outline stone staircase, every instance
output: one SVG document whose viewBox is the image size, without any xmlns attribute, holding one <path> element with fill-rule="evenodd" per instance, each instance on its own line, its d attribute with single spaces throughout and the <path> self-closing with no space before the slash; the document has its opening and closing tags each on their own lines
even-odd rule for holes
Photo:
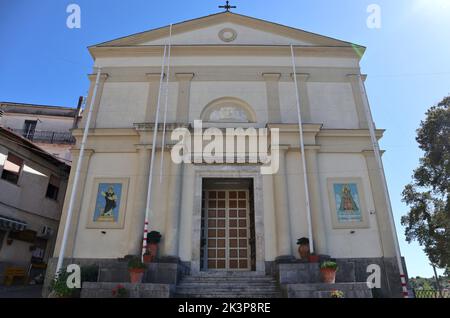
<svg viewBox="0 0 450 318">
<path fill-rule="evenodd" d="M 281 290 L 275 278 L 252 272 L 238 273 L 240 272 L 224 272 L 222 273 L 204 273 L 194 276 L 185 276 L 176 287 L 175 298 L 281 298 L 282 294 Z"/>
</svg>

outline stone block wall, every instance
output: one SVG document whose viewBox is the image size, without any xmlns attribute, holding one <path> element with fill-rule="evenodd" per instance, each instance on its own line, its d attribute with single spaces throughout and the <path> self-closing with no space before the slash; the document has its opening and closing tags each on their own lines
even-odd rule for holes
<svg viewBox="0 0 450 318">
<path fill-rule="evenodd" d="M 174 286 L 166 284 L 142 284 L 120 283 L 128 292 L 128 298 L 170 298 L 174 293 Z M 81 293 L 81 298 L 114 298 L 112 291 L 120 284 L 116 283 L 106 283 L 84 283 Z"/>
</svg>

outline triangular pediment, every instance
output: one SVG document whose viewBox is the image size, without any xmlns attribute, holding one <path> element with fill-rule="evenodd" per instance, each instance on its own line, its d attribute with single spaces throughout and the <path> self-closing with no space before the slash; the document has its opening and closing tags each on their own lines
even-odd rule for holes
<svg viewBox="0 0 450 318">
<path fill-rule="evenodd" d="M 208 16 L 175 24 L 172 27 L 172 45 L 227 45 L 286 45 L 317 46 L 348 47 L 355 46 L 351 43 L 320 35 L 278 24 L 229 12 L 224 12 Z M 101 47 L 122 46 L 144 46 L 163 45 L 168 43 L 170 26 L 164 27 L 139 33 L 99 44 L 94 46 Z"/>
</svg>

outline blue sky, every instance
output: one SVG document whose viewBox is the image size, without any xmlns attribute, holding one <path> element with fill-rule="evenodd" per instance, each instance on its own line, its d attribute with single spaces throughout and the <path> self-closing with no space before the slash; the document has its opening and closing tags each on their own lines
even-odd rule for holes
<svg viewBox="0 0 450 318">
<path fill-rule="evenodd" d="M 387 130 L 381 145 L 386 151 L 384 161 L 402 252 L 406 259 L 410 275 L 432 276 L 432 269 L 418 244 L 408 245 L 404 239 L 404 231 L 398 222 L 407 209 L 401 201 L 401 191 L 408 182 L 421 154 L 415 142 L 415 132 L 427 109 L 450 93 L 450 0 L 314 0 L 290 0 L 264 1 L 236 0 L 231 2 L 239 7 L 235 12 L 303 29 L 360 44 L 369 47 L 361 63 L 363 72 L 368 74 L 367 88 L 376 125 Z M 206 0 L 181 1 L 115 0 L 106 1 L 96 0 L 0 0 L 0 101 L 8 101 L 69 106 L 75 106 L 79 95 L 87 95 L 88 83 L 86 75 L 92 71 L 92 61 L 86 47 L 90 45 L 153 28 L 218 12 L 217 6 L 226 1 Z M 81 6 L 81 29 L 67 29 L 66 24 L 66 8 L 71 2 Z M 380 29 L 369 29 L 366 24 L 367 6 L 375 3 L 381 7 L 382 24 Z"/>
</svg>

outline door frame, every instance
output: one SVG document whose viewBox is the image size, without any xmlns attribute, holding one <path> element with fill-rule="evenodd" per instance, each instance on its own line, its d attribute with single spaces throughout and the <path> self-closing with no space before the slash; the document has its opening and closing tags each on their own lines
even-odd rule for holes
<svg viewBox="0 0 450 318">
<path fill-rule="evenodd" d="M 263 193 L 263 187 L 262 176 L 260 172 L 260 166 L 251 165 L 233 166 L 222 166 L 194 165 L 194 204 L 192 214 L 192 238 L 191 261 L 191 274 L 200 274 L 200 269 L 201 229 L 201 215 L 202 205 L 201 207 L 203 178 L 224 178 L 253 179 L 253 184 L 254 217 L 255 237 L 255 261 L 256 273 L 265 274 L 265 255 L 264 216 Z"/>
<path fill-rule="evenodd" d="M 252 220 L 251 213 L 254 213 L 250 203 L 254 202 L 251 197 L 252 192 L 248 189 L 235 189 L 231 188 L 227 189 L 219 188 L 207 188 L 202 191 L 206 193 L 211 192 L 225 192 L 225 243 L 225 259 L 226 265 L 224 269 L 208 269 L 208 242 L 209 238 L 208 233 L 209 228 L 208 221 L 208 198 L 205 198 L 205 211 L 206 209 L 205 217 L 202 228 L 203 235 L 205 235 L 206 240 L 206 244 L 200 246 L 203 252 L 203 271 L 210 272 L 237 271 L 243 272 L 252 270 L 252 245 L 251 243 L 252 235 L 251 231 L 252 227 Z M 245 208 L 247 212 L 246 218 L 247 244 L 247 268 L 239 269 L 241 268 L 233 269 L 227 267 L 230 260 L 230 252 L 231 246 L 229 246 L 230 241 L 229 230 L 230 219 L 229 212 L 232 208 L 229 207 L 229 198 L 230 192 L 246 192 L 247 199 Z M 240 250 L 240 242 L 239 244 L 238 251 Z M 239 261 L 241 258 L 239 255 L 238 257 Z"/>
</svg>

